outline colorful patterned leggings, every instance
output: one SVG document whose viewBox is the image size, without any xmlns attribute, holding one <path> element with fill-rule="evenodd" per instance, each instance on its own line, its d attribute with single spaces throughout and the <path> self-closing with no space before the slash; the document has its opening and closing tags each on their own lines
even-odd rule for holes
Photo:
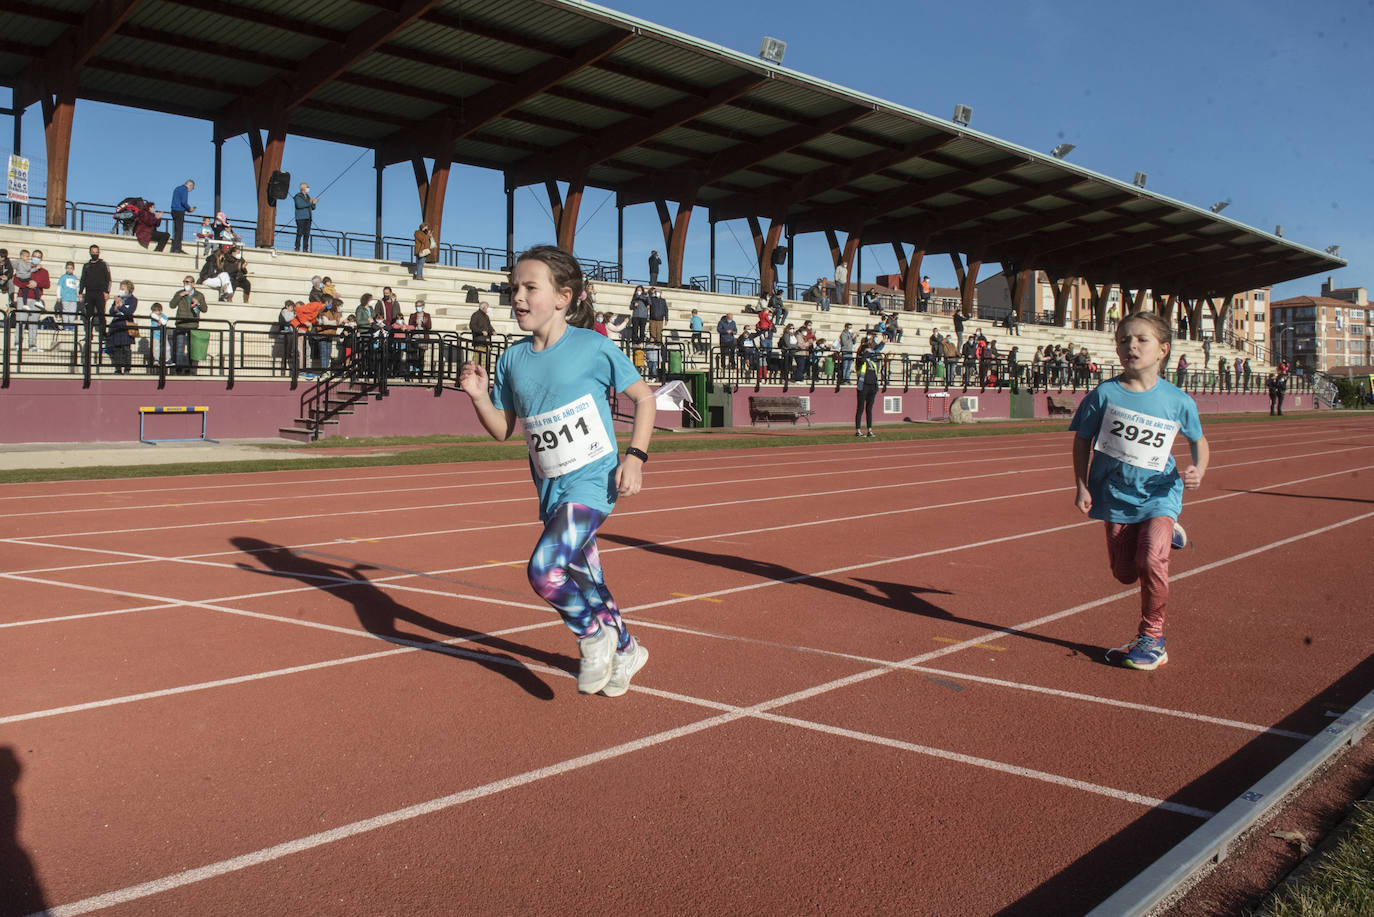
<svg viewBox="0 0 1374 917">
<path fill-rule="evenodd" d="M 528 565 L 527 574 L 533 589 L 561 615 L 564 621 L 579 638 L 591 635 L 603 624 L 617 627 L 619 637 L 618 649 L 624 649 L 631 639 L 622 621 L 618 607 L 605 584 L 594 535 L 606 517 L 600 512 L 582 504 L 561 504 L 546 521 L 544 531 L 535 547 Z"/>
<path fill-rule="evenodd" d="M 1106 539 L 1112 574 L 1122 583 L 1130 584 L 1139 580 L 1141 585 L 1141 619 L 1138 632 L 1163 637 L 1167 604 L 1169 596 L 1169 565 L 1174 519 L 1163 515 L 1131 524 L 1106 522 Z"/>
</svg>

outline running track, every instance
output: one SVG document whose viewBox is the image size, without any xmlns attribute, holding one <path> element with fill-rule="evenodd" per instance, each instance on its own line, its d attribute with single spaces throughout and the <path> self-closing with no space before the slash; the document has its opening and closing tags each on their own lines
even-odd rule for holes
<svg viewBox="0 0 1374 917">
<path fill-rule="evenodd" d="M 1083 914 L 1238 795 L 1374 686 L 1369 614 L 1374 507 L 1374 428 L 1362 418 L 1326 417 L 1212 426 L 1213 469 L 1183 511 L 1197 550 L 1174 553 L 1168 666 L 1142 674 L 1102 664 L 1102 650 L 1132 638 L 1139 600 L 1107 572 L 1101 527 L 1073 511 L 1068 433 L 656 455 L 646 471 L 647 490 L 612 516 L 599 539 L 609 582 L 652 658 L 627 697 L 579 697 L 573 639 L 527 587 L 522 565 L 539 528 L 523 462 L 0 486 L 0 648 L 0 818 L 0 913 L 148 915 L 507 913 L 794 913 Z"/>
</svg>

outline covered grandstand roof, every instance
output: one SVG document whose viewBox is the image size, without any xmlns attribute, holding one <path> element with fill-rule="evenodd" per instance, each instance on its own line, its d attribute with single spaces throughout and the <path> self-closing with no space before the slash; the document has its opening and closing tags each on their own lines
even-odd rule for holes
<svg viewBox="0 0 1374 917">
<path fill-rule="evenodd" d="M 693 200 L 718 220 L 754 216 L 785 221 L 794 233 L 833 229 L 862 235 L 862 243 L 911 242 L 929 252 L 956 251 L 985 262 L 1195 297 L 1221 295 L 1343 267 L 1341 259 L 977 131 L 591 4 L 558 0 L 13 0 L 0 50 L 0 80 L 14 87 L 17 105 L 25 107 L 74 77 L 77 97 L 213 120 L 221 137 L 265 127 L 272 112 L 283 113 L 289 133 L 377 149 L 384 164 L 449 153 L 453 161 L 499 170 L 514 184 L 572 179 L 616 191 L 623 203 Z"/>
</svg>

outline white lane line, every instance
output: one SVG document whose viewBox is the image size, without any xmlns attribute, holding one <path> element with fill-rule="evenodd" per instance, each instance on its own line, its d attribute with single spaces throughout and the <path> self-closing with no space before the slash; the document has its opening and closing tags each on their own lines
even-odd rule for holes
<svg viewBox="0 0 1374 917">
<path fill-rule="evenodd" d="M 885 746 L 1026 779 L 1035 780 L 1103 796 L 1124 802 L 1205 819 L 1215 813 L 1160 799 L 1024 767 L 813 722 L 768 712 L 774 707 L 831 691 L 855 681 L 854 677 L 837 680 L 782 698 L 742 708 L 646 689 L 644 693 L 725 711 L 698 721 L 522 773 L 237 856 L 70 903 L 55 906 L 42 913 L 50 917 L 72 917 L 140 899 L 271 862 L 488 797 L 690 736 L 748 717 Z"/>
<path fill-rule="evenodd" d="M 915 664 L 905 664 L 863 655 L 708 631 L 639 618 L 633 622 L 635 627 L 709 639 L 763 646 L 792 652 L 846 660 L 873 666 L 884 666 L 953 681 L 971 682 L 1087 703 L 1182 719 L 1254 733 L 1305 741 L 1313 735 L 1184 710 L 1134 702 L 1084 693 Z"/>
</svg>

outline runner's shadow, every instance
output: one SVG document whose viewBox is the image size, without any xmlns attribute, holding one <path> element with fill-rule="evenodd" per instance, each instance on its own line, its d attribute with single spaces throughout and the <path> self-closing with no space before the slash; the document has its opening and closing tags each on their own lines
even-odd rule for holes
<svg viewBox="0 0 1374 917">
<path fill-rule="evenodd" d="M 762 579 L 808 586 L 836 595 L 903 612 L 986 630 L 1001 630 L 1003 625 L 957 616 L 922 597 L 926 595 L 951 595 L 947 591 L 873 580 L 859 580 L 848 582 L 807 574 L 774 562 L 658 543 L 616 534 L 598 533 L 598 538 L 638 548 L 666 556 L 698 563 L 706 566 L 733 570 Z M 1064 640 L 1028 631 L 1016 631 L 1008 635 L 1063 647 L 1071 651 L 1069 655 L 1080 655 L 1104 665 L 1106 648 Z"/>
<path fill-rule="evenodd" d="M 567 657 L 552 654 L 473 630 L 454 626 L 398 603 L 388 591 L 379 588 L 366 578 L 364 571 L 374 568 L 360 562 L 350 566 L 320 560 L 299 554 L 286 547 L 247 537 L 234 537 L 229 540 L 237 549 L 261 562 L 266 569 L 242 563 L 236 565 L 241 569 L 273 576 L 292 578 L 314 588 L 325 589 L 349 602 L 364 629 L 383 640 L 473 661 L 508 678 L 534 697 L 550 701 L 554 696 L 552 689 L 513 656 L 477 651 L 481 649 L 503 650 L 533 658 L 564 670 L 575 671 L 575 663 Z M 474 649 L 449 646 L 423 635 L 404 632 L 397 627 L 401 622 L 447 638 L 468 638 L 476 645 Z"/>
<path fill-rule="evenodd" d="M 30 858 L 18 841 L 18 798 L 16 788 L 22 766 L 12 746 L 0 746 L 0 917 L 46 912 L 47 905 Z"/>
</svg>

